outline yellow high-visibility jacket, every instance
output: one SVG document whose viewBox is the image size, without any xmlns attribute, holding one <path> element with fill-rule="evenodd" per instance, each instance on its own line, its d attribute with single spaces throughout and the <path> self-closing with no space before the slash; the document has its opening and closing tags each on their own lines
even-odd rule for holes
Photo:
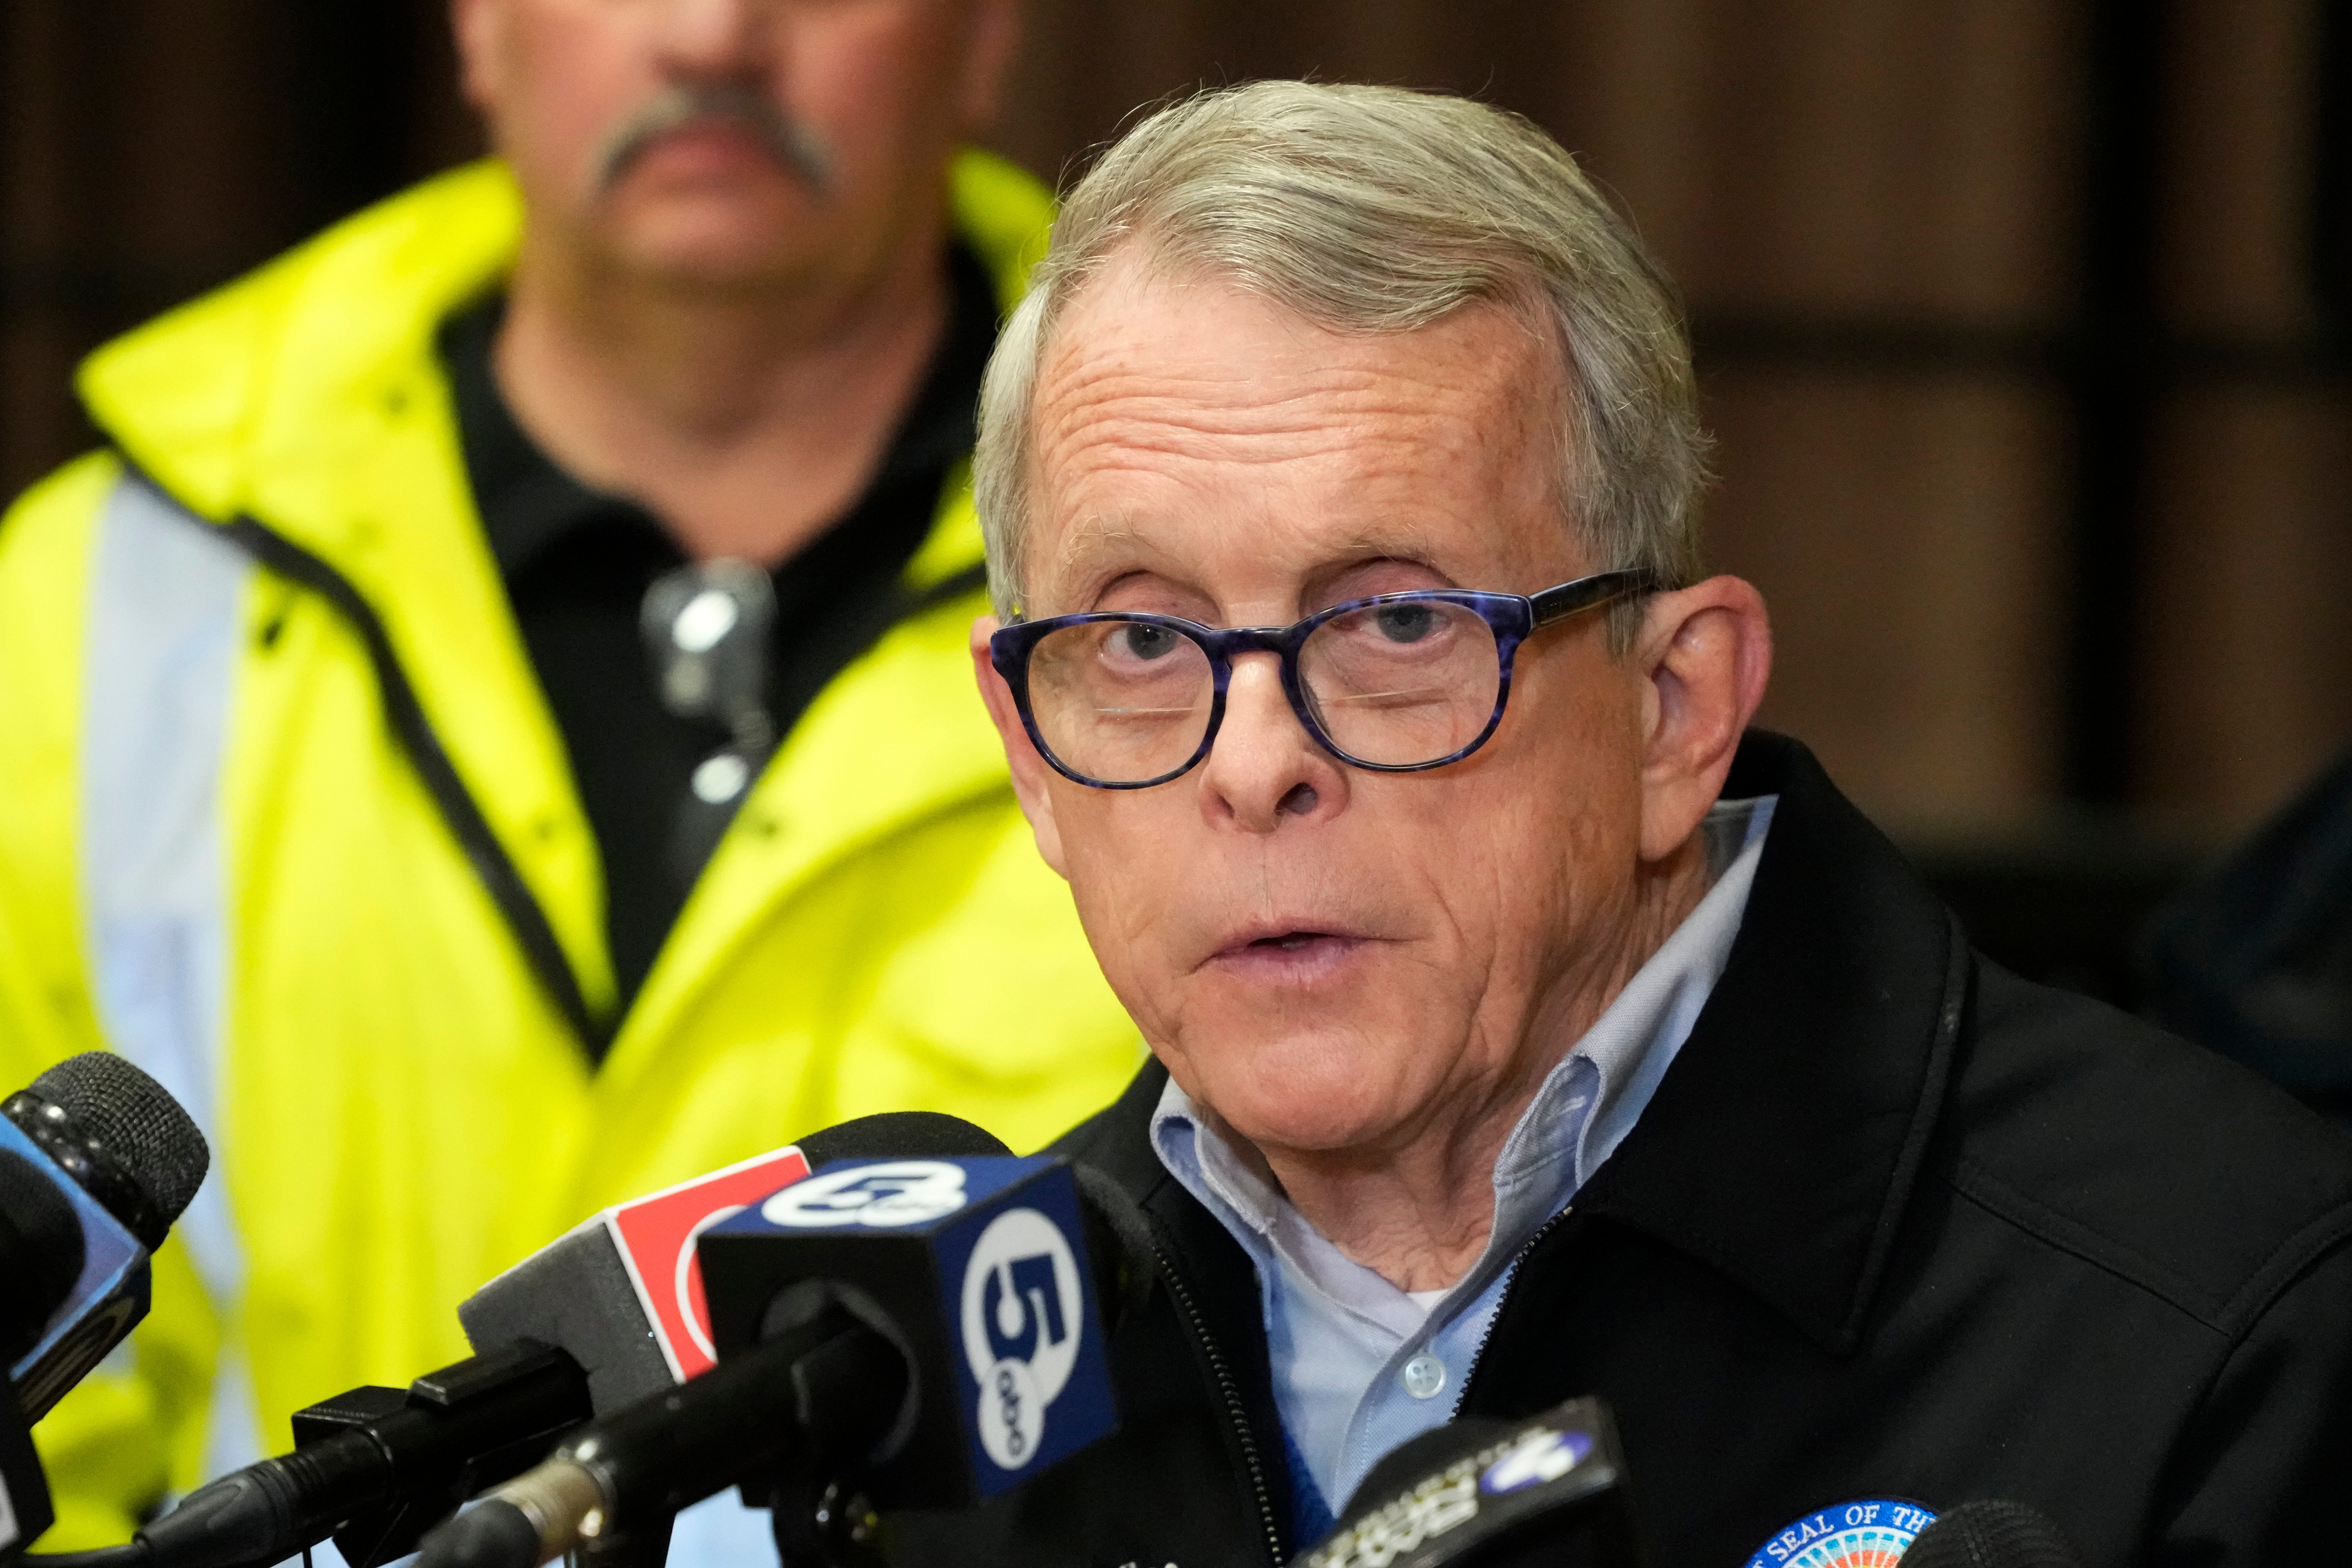
<svg viewBox="0 0 2352 1568">
<path fill-rule="evenodd" d="M 133 1509 L 223 1466 L 289 1447 L 290 1411 L 363 1382 L 398 1385 L 467 1352 L 454 1307 L 482 1282 L 594 1209 L 871 1110 L 943 1110 L 1034 1148 L 1114 1096 L 1142 1059 L 1138 1034 L 1098 974 L 1063 886 L 1038 859 L 969 670 L 979 527 L 960 476 L 907 575 L 914 610 L 830 684 L 788 735 L 707 868 L 634 1005 L 615 1020 L 597 849 L 470 497 L 434 335 L 445 316 L 501 279 L 517 247 L 520 205 L 503 167 L 483 163 L 425 183 L 96 353 L 79 392 L 112 447 L 62 468 L 0 519 L 0 1094 L 66 1055 L 105 1045 L 147 1067 L 194 1111 L 215 1145 L 214 1175 L 156 1261 L 155 1311 L 131 1344 L 37 1429 L 60 1509 L 52 1550 L 124 1539 Z M 1046 193 L 1004 163 L 964 153 L 951 182 L 958 230 L 1015 300 L 1051 218 Z M 604 1066 L 592 1071 L 578 1018 L 614 1035 Z"/>
</svg>

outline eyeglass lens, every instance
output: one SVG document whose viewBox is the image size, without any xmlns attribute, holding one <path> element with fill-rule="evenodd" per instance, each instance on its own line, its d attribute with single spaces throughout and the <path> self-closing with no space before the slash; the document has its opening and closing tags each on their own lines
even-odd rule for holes
<svg viewBox="0 0 2352 1568">
<path fill-rule="evenodd" d="M 1499 688 L 1499 657 L 1493 631 L 1484 617 L 1465 606 L 1443 601 L 1415 601 L 1360 608 L 1319 625 L 1298 650 L 1299 681 L 1315 721 L 1332 748 L 1355 760 L 1382 766 L 1415 766 L 1448 757 L 1471 743 L 1488 724 Z M 1147 624 L 1107 620 L 1058 628 L 1036 644 L 1029 663 L 1030 710 L 1046 746 L 1065 766 L 1088 778 L 1112 784 L 1141 783 L 1172 773 L 1195 753 L 1207 729 L 1213 698 L 1213 672 L 1205 649 L 1181 632 Z"/>
</svg>

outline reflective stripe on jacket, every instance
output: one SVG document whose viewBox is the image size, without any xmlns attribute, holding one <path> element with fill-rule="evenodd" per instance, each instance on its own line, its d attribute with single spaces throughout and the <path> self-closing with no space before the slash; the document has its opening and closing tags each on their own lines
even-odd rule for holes
<svg viewBox="0 0 2352 1568">
<path fill-rule="evenodd" d="M 52 1059 L 104 1043 L 149 1067 L 196 1113 L 215 1145 L 215 1174 L 158 1260 L 155 1314 L 109 1374 L 91 1380 L 40 1427 L 60 1506 L 53 1549 L 123 1537 L 129 1510 L 228 1461 L 287 1446 L 289 1411 L 359 1383 L 399 1384 L 465 1352 L 454 1304 L 488 1277 L 593 1209 L 873 1110 L 936 1108 L 1034 1147 L 1109 1099 L 1141 1059 L 1138 1037 L 1097 973 L 1062 885 L 1037 858 L 970 673 L 965 635 L 979 593 L 936 593 L 833 681 L 789 735 L 710 863 L 597 1071 L 566 1015 L 612 1012 L 597 850 L 471 501 L 434 337 L 440 321 L 503 276 L 519 235 L 520 203 L 503 169 L 486 163 L 427 182 L 93 355 L 79 390 L 115 453 L 78 460 L 26 495 L 0 526 L 0 1085 L 20 1086 Z M 958 227 L 1013 300 L 1051 217 L 1045 193 L 1004 163 L 966 153 L 953 171 Z M 960 478 L 908 574 L 910 597 L 964 577 L 980 558 L 977 523 Z"/>
</svg>

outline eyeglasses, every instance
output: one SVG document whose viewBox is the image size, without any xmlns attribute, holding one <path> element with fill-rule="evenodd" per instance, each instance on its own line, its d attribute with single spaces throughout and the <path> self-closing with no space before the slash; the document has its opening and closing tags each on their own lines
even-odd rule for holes
<svg viewBox="0 0 2352 1568">
<path fill-rule="evenodd" d="M 1317 742 L 1345 763 L 1374 772 L 1416 772 L 1456 762 L 1478 749 L 1500 724 L 1517 647 L 1535 629 L 1660 585 L 1648 571 L 1617 571 L 1588 576 L 1528 596 L 1472 591 L 1430 590 L 1384 595 L 1335 605 L 1286 627 L 1213 628 L 1174 616 L 1112 612 L 1078 614 L 1005 626 L 991 638 L 992 663 L 1009 686 L 1029 736 L 1050 764 L 1075 783 L 1107 789 L 1142 789 L 1177 778 L 1207 756 L 1221 723 L 1234 657 L 1255 651 L 1279 656 L 1283 690 L 1301 723 Z"/>
</svg>

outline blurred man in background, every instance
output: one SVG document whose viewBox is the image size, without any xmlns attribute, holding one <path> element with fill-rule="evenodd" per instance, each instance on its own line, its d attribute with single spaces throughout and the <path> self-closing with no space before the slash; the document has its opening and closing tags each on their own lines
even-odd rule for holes
<svg viewBox="0 0 2352 1568">
<path fill-rule="evenodd" d="M 981 368 L 1051 216 L 1044 191 L 961 142 L 989 118 L 1013 38 L 1013 1 L 456 0 L 464 79 L 500 155 L 394 197 L 245 279 L 100 351 L 79 386 L 109 446 L 35 488 L 0 532 L 0 1079 L 100 1042 L 138 1059 L 197 1112 L 221 1157 L 163 1269 L 137 1354 L 43 1425 L 66 1547 L 116 1538 L 162 1493 L 287 1444 L 289 1411 L 360 1382 L 398 1384 L 463 1352 L 454 1303 L 582 1214 L 866 1110 L 936 1107 L 1034 1144 L 1108 1096 L 1139 1059 L 1132 1029 L 1094 968 L 1061 888 L 1035 858 L 963 660 L 982 548 L 964 479 Z"/>
</svg>

